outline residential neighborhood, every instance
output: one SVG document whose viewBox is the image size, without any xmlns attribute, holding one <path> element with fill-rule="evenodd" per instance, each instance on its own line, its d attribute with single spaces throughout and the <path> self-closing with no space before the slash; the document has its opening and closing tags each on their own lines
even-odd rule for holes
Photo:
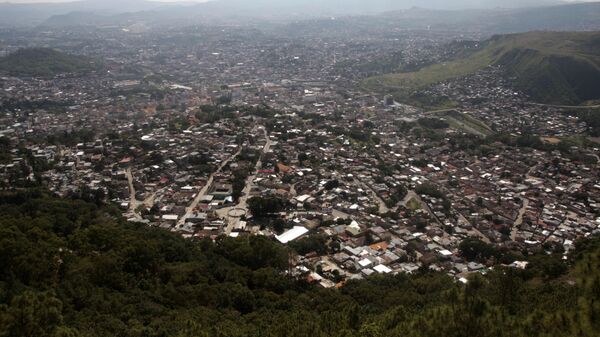
<svg viewBox="0 0 600 337">
<path fill-rule="evenodd" d="M 405 49 L 403 62 L 432 62 L 449 56 L 443 45 L 457 36 L 416 32 L 396 37 L 373 38 L 346 36 L 333 42 L 314 36 L 278 40 L 234 28 L 192 27 L 155 34 L 139 34 L 109 29 L 101 32 L 108 42 L 88 46 L 82 53 L 102 55 L 109 67 L 86 77 L 20 78 L 5 74 L 0 79 L 1 188 L 6 189 L 42 186 L 59 196 L 115 205 L 128 221 L 166 229 L 191 240 L 216 240 L 220 237 L 266 236 L 291 247 L 291 272 L 328 288 L 375 274 L 413 273 L 424 268 L 448 273 L 460 281 L 475 273 L 484 273 L 499 263 L 524 269 L 526 255 L 544 251 L 566 254 L 578 239 L 600 231 L 599 143 L 586 135 L 589 125 L 579 117 L 559 107 L 536 105 L 502 76 L 502 68 L 489 67 L 473 75 L 439 83 L 419 93 L 427 97 L 441 97 L 456 104 L 435 111 L 396 101 L 395 96 L 373 93 L 358 86 L 360 79 L 378 72 L 362 67 L 389 50 Z M 463 244 L 474 241 L 493 247 L 494 255 L 467 259 Z M 178 35 L 204 34 L 197 44 L 178 43 Z M 52 42 L 56 32 L 31 36 L 33 40 Z M 22 46 L 14 43 L 0 46 L 6 54 Z M 111 44 L 127 46 L 116 50 Z"/>
</svg>

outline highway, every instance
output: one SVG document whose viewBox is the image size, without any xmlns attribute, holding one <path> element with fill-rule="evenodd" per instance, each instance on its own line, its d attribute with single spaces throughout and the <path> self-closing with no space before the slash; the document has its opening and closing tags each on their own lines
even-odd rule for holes
<svg viewBox="0 0 600 337">
<path fill-rule="evenodd" d="M 526 104 L 538 106 L 552 107 L 556 108 L 573 109 L 585 109 L 596 108 L 600 108 L 600 105 L 580 106 L 582 105 L 577 106 L 559 105 L 546 104 L 529 102 L 529 103 Z"/>
</svg>

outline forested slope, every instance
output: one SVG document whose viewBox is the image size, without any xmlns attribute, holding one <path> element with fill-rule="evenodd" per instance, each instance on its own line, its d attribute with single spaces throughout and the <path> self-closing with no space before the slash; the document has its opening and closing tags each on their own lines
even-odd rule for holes
<svg viewBox="0 0 600 337">
<path fill-rule="evenodd" d="M 100 64 L 94 60 L 81 56 L 77 56 L 60 52 L 56 50 L 48 48 L 23 48 L 0 59 L 0 72 L 4 72 L 14 76 L 30 76 L 49 77 L 60 74 L 84 74 L 101 68 Z"/>
<path fill-rule="evenodd" d="M 164 231 L 127 223 L 112 208 L 79 201 L 58 200 L 37 191 L 0 194 L 0 336 L 136 336 L 424 336 L 597 336 L 600 329 L 600 242 L 597 238 L 580 243 L 567 270 L 558 257 L 544 256 L 532 258 L 531 268 L 523 271 L 499 268 L 484 277 L 473 278 L 466 287 L 445 275 L 423 271 L 413 276 L 373 277 L 366 281 L 350 282 L 340 290 L 325 290 L 286 277 L 287 253 L 285 248 L 266 238 L 256 237 L 193 242 Z"/>
</svg>

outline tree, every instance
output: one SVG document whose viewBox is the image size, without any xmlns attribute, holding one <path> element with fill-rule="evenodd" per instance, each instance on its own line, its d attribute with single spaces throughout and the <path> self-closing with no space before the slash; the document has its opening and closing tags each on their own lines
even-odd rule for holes
<svg viewBox="0 0 600 337">
<path fill-rule="evenodd" d="M 427 195 L 434 198 L 445 199 L 446 199 L 446 196 L 439 190 L 435 186 L 430 183 L 427 182 L 417 186 L 415 190 L 417 194 L 422 195 Z"/>
<path fill-rule="evenodd" d="M 528 267 L 529 271 L 534 271 L 537 275 L 543 276 L 545 279 L 554 279 L 566 273 L 567 270 L 567 266 L 562 259 L 562 255 L 557 254 L 548 256 L 542 255 L 536 256 L 531 258 Z"/>
<path fill-rule="evenodd" d="M 459 249 L 463 257 L 470 261 L 484 261 L 492 257 L 497 255 L 496 249 L 492 246 L 478 239 L 467 238 L 459 245 Z"/>
<path fill-rule="evenodd" d="M 341 249 L 341 245 L 339 241 L 335 240 L 331 240 L 330 244 L 329 245 L 329 249 L 332 250 L 330 251 L 335 253 L 340 251 Z"/>
<path fill-rule="evenodd" d="M 248 206 L 251 213 L 256 217 L 263 217 L 277 213 L 285 209 L 288 203 L 284 200 L 276 197 L 254 197 L 248 200 Z"/>
<path fill-rule="evenodd" d="M 41 337 L 64 336 L 65 330 L 58 330 L 62 325 L 63 318 L 61 313 L 62 309 L 62 303 L 51 292 L 35 292 L 27 291 L 22 294 L 13 298 L 9 306 L 0 307 L 0 335 L 10 337 Z"/>
<path fill-rule="evenodd" d="M 289 243 L 289 246 L 296 251 L 299 255 L 305 255 L 314 252 L 319 255 L 323 255 L 327 253 L 328 249 L 327 242 L 327 238 L 323 235 L 312 235 Z"/>
<path fill-rule="evenodd" d="M 273 229 L 276 233 L 281 234 L 285 229 L 285 222 L 280 218 L 276 218 L 273 224 Z"/>
<path fill-rule="evenodd" d="M 334 180 L 327 181 L 324 186 L 325 189 L 327 190 L 331 190 L 340 186 L 340 184 L 338 180 L 336 179 L 332 179 Z"/>
<path fill-rule="evenodd" d="M 302 152 L 300 152 L 297 157 L 298 161 L 301 163 L 310 159 L 308 155 L 306 153 Z"/>
<path fill-rule="evenodd" d="M 592 237 L 578 242 L 569 264 L 562 263 L 562 256 L 535 255 L 529 258 L 531 268 L 524 270 L 496 267 L 485 275 L 470 277 L 465 285 L 446 274 L 423 269 L 413 274 L 373 275 L 362 280 L 349 280 L 339 289 L 327 289 L 307 282 L 308 273 L 289 273 L 291 260 L 297 260 L 287 247 L 266 236 L 221 237 L 189 240 L 162 229 L 123 221 L 118 210 L 106 205 L 99 206 L 79 200 L 63 200 L 48 196 L 39 190 L 0 193 L 0 313 L 0 337 L 33 336 L 49 337 L 152 336 L 312 336 L 357 337 L 362 336 L 421 337 L 432 336 L 523 337 L 527 336 L 595 337 L 600 326 L 600 273 L 597 267 L 600 256 L 600 238 Z M 329 250 L 338 250 L 326 237 L 313 235 L 298 241 L 307 250 L 316 250 L 313 245 Z M 473 247 L 474 257 L 489 256 L 487 244 L 472 239 L 462 248 L 467 254 Z M 326 265 L 319 261 L 316 267 L 321 276 L 340 282 L 343 273 L 324 271 Z M 405 249 L 414 250 L 418 243 L 412 240 Z M 507 254 L 497 248 L 495 254 Z"/>
</svg>

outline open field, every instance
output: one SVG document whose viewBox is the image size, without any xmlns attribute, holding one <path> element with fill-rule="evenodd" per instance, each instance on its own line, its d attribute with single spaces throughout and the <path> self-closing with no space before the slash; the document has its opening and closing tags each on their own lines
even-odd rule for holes
<svg viewBox="0 0 600 337">
<path fill-rule="evenodd" d="M 436 115 L 441 116 L 451 127 L 468 133 L 473 134 L 484 137 L 490 135 L 494 133 L 485 123 L 468 114 L 464 113 L 460 113 L 455 111 L 451 111 L 447 112 L 441 112 Z"/>
</svg>

